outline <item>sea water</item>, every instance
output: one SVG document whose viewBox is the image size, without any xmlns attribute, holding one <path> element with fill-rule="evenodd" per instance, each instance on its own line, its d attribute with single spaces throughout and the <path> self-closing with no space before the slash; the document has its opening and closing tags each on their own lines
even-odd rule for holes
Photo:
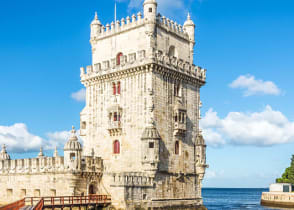
<svg viewBox="0 0 294 210">
<path fill-rule="evenodd" d="M 267 210 L 271 209 L 272 210 L 273 208 L 265 207 L 261 206 L 260 203 L 262 192 L 268 192 L 268 189 L 231 189 L 211 188 L 204 188 L 203 191 L 203 198 L 204 204 L 208 209 L 209 210 L 248 210 Z M 274 208 L 276 209 L 282 209 L 280 208 Z"/>
</svg>

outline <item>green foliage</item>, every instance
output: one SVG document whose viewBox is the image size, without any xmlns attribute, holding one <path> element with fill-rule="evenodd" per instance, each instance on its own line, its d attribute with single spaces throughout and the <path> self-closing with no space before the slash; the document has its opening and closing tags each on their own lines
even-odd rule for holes
<svg viewBox="0 0 294 210">
<path fill-rule="evenodd" d="M 281 178 L 277 178 L 276 181 L 276 183 L 289 183 L 294 184 L 294 155 L 292 155 L 290 167 L 286 168 L 284 173 L 283 173 Z"/>
</svg>

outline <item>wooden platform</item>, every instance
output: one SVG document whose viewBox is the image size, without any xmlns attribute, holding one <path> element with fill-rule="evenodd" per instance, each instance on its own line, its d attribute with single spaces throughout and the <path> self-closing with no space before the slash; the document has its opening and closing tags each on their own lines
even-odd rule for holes
<svg viewBox="0 0 294 210">
<path fill-rule="evenodd" d="M 90 195 L 86 196 L 70 196 L 48 197 L 27 197 L 23 199 L 5 206 L 0 207 L 0 210 L 32 210 L 53 209 L 57 208 L 59 209 L 68 208 L 72 209 L 74 207 L 81 209 L 82 207 L 88 209 L 89 207 L 93 207 L 95 208 L 100 207 L 104 207 L 111 204 L 111 197 L 107 195 Z"/>
</svg>

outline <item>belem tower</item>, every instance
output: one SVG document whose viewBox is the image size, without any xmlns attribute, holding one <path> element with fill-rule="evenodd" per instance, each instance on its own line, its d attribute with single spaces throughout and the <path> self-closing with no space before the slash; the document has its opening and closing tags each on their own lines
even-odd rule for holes
<svg viewBox="0 0 294 210">
<path fill-rule="evenodd" d="M 30 159 L 11 160 L 4 145 L 0 155 L 0 203 L 13 201 L 28 196 L 53 196 L 103 194 L 110 195 L 112 200 L 111 209 L 197 209 L 203 205 L 201 193 L 202 183 L 206 167 L 206 145 L 199 126 L 201 102 L 200 97 L 200 88 L 205 84 L 206 76 L 206 70 L 194 65 L 193 59 L 195 40 L 195 25 L 189 15 L 183 26 L 157 13 L 157 0 L 144 0 L 144 14 L 139 13 L 130 17 L 113 22 L 104 26 L 99 20 L 97 14 L 91 24 L 92 65 L 80 69 L 81 83 L 86 87 L 86 104 L 80 115 L 80 135 L 84 142 L 83 147 L 79 142 L 74 127 L 68 141 L 64 147 L 64 157 L 59 156 L 56 149 L 52 157 L 45 157 L 41 149 L 38 157 Z"/>
</svg>

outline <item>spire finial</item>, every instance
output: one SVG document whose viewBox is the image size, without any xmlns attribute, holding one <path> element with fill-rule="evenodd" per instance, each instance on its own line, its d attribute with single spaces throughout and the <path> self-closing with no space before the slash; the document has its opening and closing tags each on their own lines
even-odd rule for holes
<svg viewBox="0 0 294 210">
<path fill-rule="evenodd" d="M 40 153 L 39 151 L 38 157 L 44 157 L 43 151 L 43 147 L 41 145 L 40 149 Z"/>
<path fill-rule="evenodd" d="M 6 152 L 6 145 L 4 143 L 2 146 L 2 152 Z"/>
<path fill-rule="evenodd" d="M 57 145 L 56 147 L 55 145 L 55 149 L 54 152 L 53 157 L 58 157 Z"/>
<path fill-rule="evenodd" d="M 189 11 L 188 13 L 187 20 L 191 20 L 191 16 Z"/>
<path fill-rule="evenodd" d="M 78 140 L 77 136 L 76 135 L 76 131 L 74 126 L 72 126 L 71 134 L 70 139 L 70 141 L 74 141 Z"/>
<path fill-rule="evenodd" d="M 96 12 L 95 10 L 95 18 L 93 19 L 98 20 L 97 10 Z"/>
</svg>

